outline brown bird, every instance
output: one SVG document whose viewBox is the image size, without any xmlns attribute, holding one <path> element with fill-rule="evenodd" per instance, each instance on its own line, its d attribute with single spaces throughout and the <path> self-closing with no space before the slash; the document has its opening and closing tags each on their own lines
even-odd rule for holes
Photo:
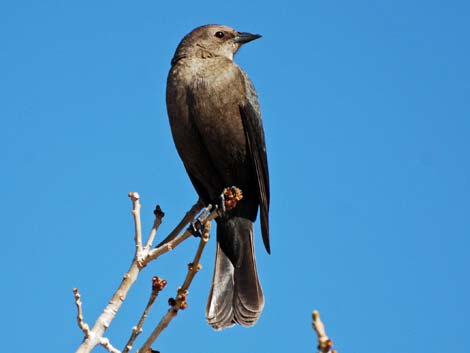
<svg viewBox="0 0 470 353">
<path fill-rule="evenodd" d="M 266 250 L 270 253 L 268 218 L 269 206 L 269 180 L 265 140 L 257 94 L 252 83 L 244 71 L 233 62 L 234 55 L 242 45 L 262 36 L 240 32 L 224 25 L 206 25 L 195 29 L 183 38 L 177 48 L 172 61 L 167 83 L 167 108 L 174 141 L 179 154 L 194 187 L 205 205 L 216 202 L 223 189 L 233 185 L 242 189 L 244 197 L 236 208 L 217 219 L 217 247 L 214 273 L 206 311 L 207 322 L 215 329 L 229 327 L 236 323 L 246 326 L 253 326 L 258 319 L 264 306 L 264 298 L 257 274 L 254 250 L 253 225 L 260 207 L 262 236 Z"/>
</svg>

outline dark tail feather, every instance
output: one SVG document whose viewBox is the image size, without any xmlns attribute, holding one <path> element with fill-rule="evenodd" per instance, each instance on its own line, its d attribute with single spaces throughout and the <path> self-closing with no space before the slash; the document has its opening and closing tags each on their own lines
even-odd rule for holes
<svg viewBox="0 0 470 353">
<path fill-rule="evenodd" d="M 234 310 L 234 320 L 241 325 L 246 326 L 251 326 L 255 324 L 262 312 L 264 305 L 264 298 L 258 278 L 254 252 L 253 235 L 253 225 L 252 223 L 249 235 L 249 241 L 245 244 L 242 264 L 239 268 L 235 268 L 234 278 L 235 286 L 233 306 Z"/>
<path fill-rule="evenodd" d="M 227 256 L 223 252 L 218 242 L 217 243 L 215 265 L 212 284 L 206 309 L 206 317 L 209 324 L 216 329 L 232 326 L 233 322 L 232 320 L 233 316 L 232 301 L 234 289 L 233 276 L 234 278 L 234 268 Z"/>
<path fill-rule="evenodd" d="M 217 228 L 217 247 L 214 274 L 206 311 L 207 322 L 216 330 L 232 326 L 236 323 L 245 326 L 251 326 L 255 324 L 259 317 L 264 306 L 264 299 L 257 275 L 253 241 L 253 223 L 249 220 L 237 217 L 219 220 Z"/>
</svg>

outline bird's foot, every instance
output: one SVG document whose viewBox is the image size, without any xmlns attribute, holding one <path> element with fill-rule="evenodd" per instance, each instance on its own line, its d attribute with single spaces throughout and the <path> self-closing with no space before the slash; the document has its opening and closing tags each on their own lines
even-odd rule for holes
<svg viewBox="0 0 470 353">
<path fill-rule="evenodd" d="M 202 224 L 200 220 L 198 219 L 194 220 L 196 221 L 191 222 L 190 226 L 188 227 L 188 231 L 195 237 L 202 237 L 201 228 L 202 230 Z"/>
<path fill-rule="evenodd" d="M 204 208 L 200 214 L 195 220 L 191 222 L 188 228 L 188 230 L 193 236 L 198 237 L 202 237 L 202 233 L 201 231 L 203 228 L 203 222 L 209 214 L 211 211 L 213 207 L 210 203 L 208 206 Z"/>
</svg>

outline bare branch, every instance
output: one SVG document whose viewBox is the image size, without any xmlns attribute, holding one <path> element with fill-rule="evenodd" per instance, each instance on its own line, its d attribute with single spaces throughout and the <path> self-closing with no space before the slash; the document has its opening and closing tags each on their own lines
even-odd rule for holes
<svg viewBox="0 0 470 353">
<path fill-rule="evenodd" d="M 154 276 L 152 279 L 152 291 L 149 300 L 139 321 L 137 325 L 133 327 L 132 331 L 133 331 L 131 336 L 126 344 L 124 349 L 123 349 L 122 353 L 126 353 L 130 351 L 134 342 L 139 334 L 142 332 L 142 328 L 144 323 L 153 304 L 157 297 L 159 292 L 167 285 L 167 281 L 158 277 Z"/>
<path fill-rule="evenodd" d="M 153 241 L 156 235 L 156 233 L 161 223 L 164 216 L 164 213 L 161 209 L 159 205 L 157 205 L 154 211 L 155 218 L 152 229 L 149 236 L 146 244 L 144 250 L 144 252 L 148 253 L 148 252 L 152 246 Z"/>
<path fill-rule="evenodd" d="M 194 259 L 192 263 L 188 264 L 188 273 L 183 284 L 180 289 L 182 292 L 186 292 L 189 288 L 189 287 L 193 280 L 196 274 L 203 267 L 200 263 L 200 259 L 202 255 L 204 249 L 210 237 L 211 224 L 208 219 L 203 226 L 203 232 Z"/>
<path fill-rule="evenodd" d="M 213 213 L 212 213 L 207 216 L 203 227 L 203 231 L 199 245 L 192 263 L 188 264 L 188 272 L 182 286 L 177 291 L 177 295 L 176 300 L 170 297 L 169 303 L 171 306 L 166 315 L 162 318 L 157 326 L 153 331 L 142 347 L 137 352 L 145 353 L 150 351 L 150 347 L 164 329 L 168 326 L 171 321 L 177 314 L 180 309 L 183 310 L 187 307 L 186 299 L 188 294 L 188 290 L 196 274 L 202 267 L 199 262 L 204 249 L 210 237 L 210 218 Z"/>
<path fill-rule="evenodd" d="M 123 279 L 120 285 L 105 308 L 96 321 L 88 335 L 76 351 L 76 353 L 89 353 L 96 345 L 101 344 L 100 341 L 109 325 L 115 317 L 126 297 L 128 292 L 133 284 L 137 279 L 140 272 L 148 263 L 148 261 L 142 261 L 147 257 L 142 248 L 142 237 L 140 215 L 140 205 L 138 193 L 132 192 L 127 195 L 131 198 L 133 205 L 133 209 L 132 213 L 134 218 L 135 226 L 135 241 L 136 245 L 135 255 L 130 267 L 126 274 L 123 277 Z M 163 217 L 163 212 L 160 216 Z"/>
<path fill-rule="evenodd" d="M 89 337 L 90 335 L 90 330 L 89 325 L 85 323 L 83 319 L 83 315 L 81 297 L 78 288 L 74 288 L 73 290 L 75 298 L 75 302 L 77 307 L 77 320 L 79 328 L 82 330 L 85 335 L 85 337 Z"/>
<path fill-rule="evenodd" d="M 337 353 L 337 351 L 333 349 L 333 341 L 327 336 L 325 326 L 323 322 L 321 321 L 319 312 L 315 309 L 312 313 L 312 325 L 317 334 L 318 340 L 318 347 L 319 353 Z"/>
<path fill-rule="evenodd" d="M 136 192 L 131 192 L 127 195 L 131 198 L 133 205 L 133 207 L 132 214 L 134 218 L 135 228 L 135 238 L 136 252 L 136 256 L 139 260 L 142 255 L 142 236 L 141 221 L 140 212 L 141 206 L 139 201 L 140 197 L 138 193 Z"/>
<path fill-rule="evenodd" d="M 132 192 L 127 195 L 131 198 L 133 205 L 133 214 L 135 226 L 135 256 L 128 271 L 124 276 L 120 285 L 103 311 L 95 322 L 91 330 L 83 321 L 81 310 L 81 303 L 76 295 L 77 308 L 79 312 L 77 319 L 80 327 L 85 334 L 85 338 L 75 353 L 89 353 L 96 345 L 100 344 L 116 352 L 120 352 L 111 345 L 107 339 L 103 338 L 105 332 L 113 320 L 124 301 L 130 288 L 137 279 L 140 271 L 150 263 L 161 255 L 173 249 L 187 239 L 194 233 L 197 233 L 201 228 L 220 214 L 216 206 L 213 210 L 211 205 L 207 206 L 195 222 L 194 217 L 202 207 L 201 201 L 198 201 L 186 214 L 178 225 L 164 240 L 171 239 L 162 245 L 154 249 L 150 249 L 157 230 L 162 220 L 164 214 L 158 206 L 154 213 L 156 218 L 145 247 L 142 247 L 142 235 L 140 213 L 140 205 L 138 193 Z M 224 202 L 224 208 L 229 209 L 236 206 L 237 202 L 242 198 L 241 191 L 234 187 L 225 189 L 221 198 Z M 184 299 L 186 294 L 187 288 L 183 291 L 179 290 L 175 315 L 177 310 L 187 305 Z M 187 223 L 192 223 L 191 227 L 178 236 L 172 235 L 178 233 Z M 187 276 L 191 276 L 189 280 L 185 282 L 184 288 L 188 286 L 195 274 L 190 271 Z M 198 269 L 198 266 L 200 254 L 193 262 Z M 139 334 L 141 329 L 137 327 L 135 334 Z"/>
</svg>

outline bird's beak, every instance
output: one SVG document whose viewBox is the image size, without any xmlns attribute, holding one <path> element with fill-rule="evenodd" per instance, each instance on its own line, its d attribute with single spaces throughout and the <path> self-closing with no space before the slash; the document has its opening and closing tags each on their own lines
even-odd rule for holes
<svg viewBox="0 0 470 353">
<path fill-rule="evenodd" d="M 245 32 L 239 32 L 238 35 L 236 35 L 234 39 L 236 43 L 244 44 L 259 38 L 262 36 L 258 34 L 253 34 Z"/>
</svg>

